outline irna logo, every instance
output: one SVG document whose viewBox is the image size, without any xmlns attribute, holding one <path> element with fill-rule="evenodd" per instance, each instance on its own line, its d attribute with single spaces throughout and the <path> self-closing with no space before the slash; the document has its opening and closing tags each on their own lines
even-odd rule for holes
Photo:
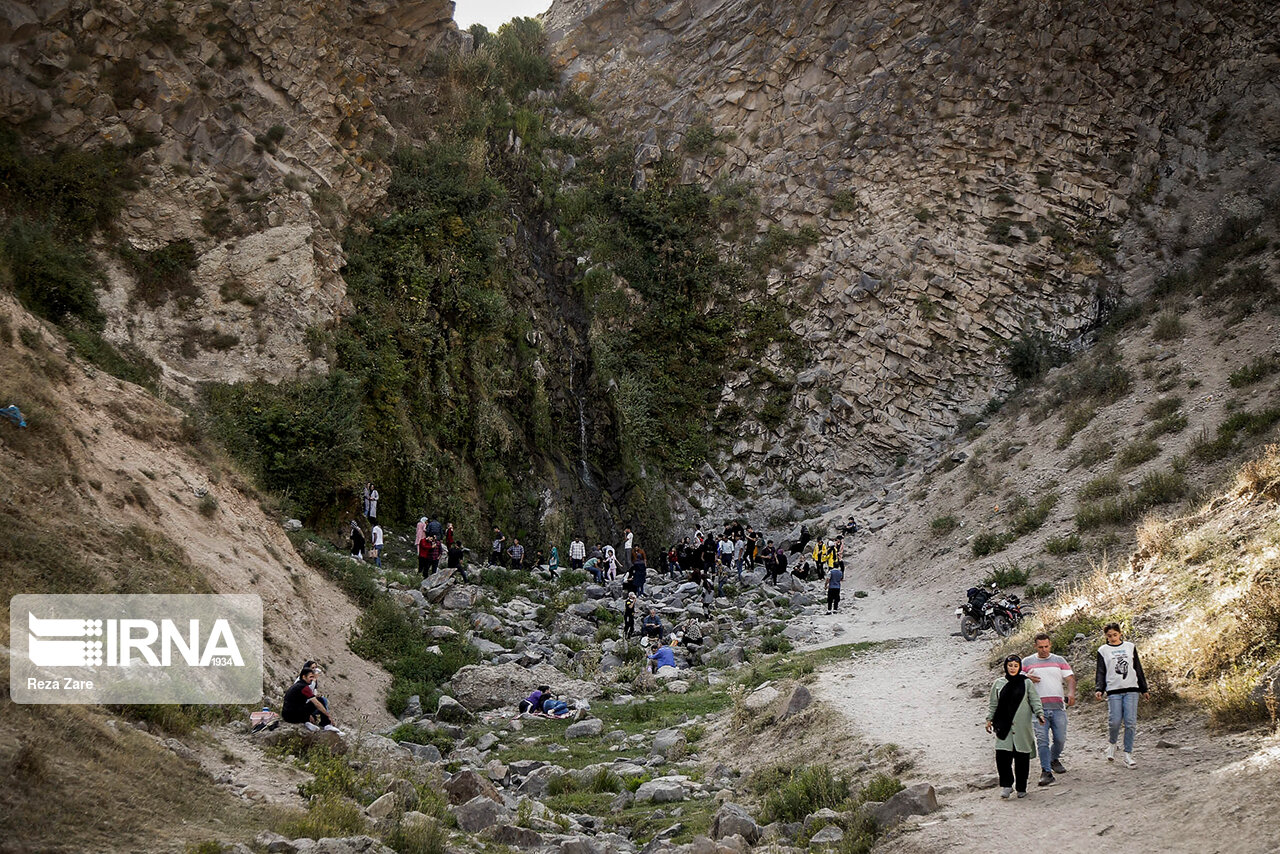
<svg viewBox="0 0 1280 854">
<path fill-rule="evenodd" d="M 172 619 L 94 619 L 40 618 L 29 612 L 29 656 L 32 663 L 41 667 L 67 667 L 148 665 L 154 667 L 169 667 L 176 657 L 190 667 L 245 666 L 228 619 L 214 619 L 210 628 L 202 633 L 200 619 L 188 619 L 182 627 Z"/>
</svg>

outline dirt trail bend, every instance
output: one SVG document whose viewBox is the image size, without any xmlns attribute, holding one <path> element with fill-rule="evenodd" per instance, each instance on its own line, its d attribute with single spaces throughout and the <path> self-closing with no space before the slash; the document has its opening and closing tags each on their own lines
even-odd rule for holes
<svg viewBox="0 0 1280 854">
<path fill-rule="evenodd" d="M 809 617 L 823 645 L 871 640 L 888 642 L 884 646 L 823 668 L 813 694 L 842 710 L 855 734 L 874 744 L 896 743 L 915 764 L 904 776 L 906 782 L 930 781 L 938 791 L 940 811 L 911 819 L 876 849 L 891 854 L 928 854 L 1044 850 L 1084 854 L 1114 843 L 1134 852 L 1220 852 L 1224 854 L 1280 854 L 1280 735 L 1209 736 L 1199 714 L 1156 717 L 1140 706 L 1134 771 L 1105 760 L 1106 728 L 1104 705 L 1087 698 L 1070 712 L 1067 746 L 1062 759 L 1067 769 L 1053 786 L 1037 788 L 1038 762 L 1033 756 L 1029 798 L 1001 801 L 998 789 L 972 789 L 969 784 L 995 773 L 993 737 L 985 733 L 986 696 L 996 672 L 986 664 L 990 635 L 970 644 L 958 637 L 954 597 L 927 585 L 876 590 L 870 579 L 852 574 L 839 615 Z M 866 599 L 852 598 L 855 589 L 869 590 Z M 1091 667 L 1091 662 L 1072 661 L 1077 668 Z"/>
</svg>

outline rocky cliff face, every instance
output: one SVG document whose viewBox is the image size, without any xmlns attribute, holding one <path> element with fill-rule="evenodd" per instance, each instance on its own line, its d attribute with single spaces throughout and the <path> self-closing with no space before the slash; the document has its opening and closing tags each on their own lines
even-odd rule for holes
<svg viewBox="0 0 1280 854">
<path fill-rule="evenodd" d="M 1275 191 L 1276 169 L 1265 142 L 1277 127 L 1276 8 L 1273 3 L 1028 3 L 1015 0 L 845 3 L 822 0 L 775 4 L 728 0 L 657 2 L 557 0 L 545 18 L 562 75 L 602 109 L 566 129 L 590 136 L 618 126 L 637 133 L 636 173 L 664 154 L 682 157 L 688 180 L 735 179 L 752 184 L 768 219 L 787 227 L 815 226 L 821 240 L 794 269 L 774 276 L 770 289 L 787 297 L 808 355 L 804 364 L 770 364 L 774 372 L 796 379 L 796 419 L 775 432 L 749 422 L 717 472 L 757 492 L 781 482 L 837 496 L 859 475 L 883 473 L 900 454 L 935 451 L 965 413 L 974 413 L 1014 385 L 1005 358 L 1008 342 L 1025 331 L 1045 332 L 1062 342 L 1077 342 L 1123 295 L 1144 288 L 1154 270 L 1210 232 L 1234 209 Z M 723 403 L 735 403 L 745 380 L 730 378 Z"/>
<path fill-rule="evenodd" d="M 325 369 L 307 330 L 332 323 L 345 309 L 339 232 L 348 213 L 381 198 L 389 171 L 380 158 L 426 106 L 423 78 L 416 73 L 430 52 L 463 41 L 452 22 L 452 4 L 446 0 L 352 0 L 338 3 L 228 2 L 157 4 L 130 0 L 80 1 L 7 2 L 0 11 L 0 96 L 10 121 L 24 124 L 24 136 L 45 145 L 93 146 L 145 139 L 156 144 L 145 156 L 146 186 L 128 201 L 115 239 L 143 254 L 179 243 L 191 263 L 190 282 L 168 292 L 140 294 L 135 270 L 109 259 L 108 338 L 134 344 L 161 364 L 172 386 L 200 380 L 280 379 Z M 119 257 L 118 247 L 103 245 L 104 257 Z M 404 117 L 394 129 L 386 114 Z"/>
</svg>

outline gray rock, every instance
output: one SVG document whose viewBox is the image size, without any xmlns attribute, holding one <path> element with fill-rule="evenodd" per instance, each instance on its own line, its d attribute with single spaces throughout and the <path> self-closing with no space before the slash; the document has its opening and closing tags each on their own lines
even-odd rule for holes
<svg viewBox="0 0 1280 854">
<path fill-rule="evenodd" d="M 471 621 L 473 628 L 479 631 L 497 631 L 503 629 L 503 622 L 497 617 L 486 612 L 479 612 L 474 614 Z"/>
<path fill-rule="evenodd" d="M 684 785 L 678 780 L 667 778 L 657 778 L 657 779 L 645 782 L 635 791 L 635 799 L 637 803 L 647 802 L 662 803 L 683 801 L 686 797 Z"/>
<path fill-rule="evenodd" d="M 367 814 L 374 819 L 382 819 L 388 817 L 397 811 L 397 796 L 393 793 L 387 792 L 372 802 L 366 809 Z"/>
<path fill-rule="evenodd" d="M 735 803 L 727 802 L 718 809 L 714 817 L 711 829 L 711 838 L 718 840 L 728 836 L 739 835 L 752 845 L 759 841 L 762 835 L 762 829 L 745 808 Z"/>
<path fill-rule="evenodd" d="M 812 836 L 809 840 L 810 846 L 823 845 L 831 845 L 843 841 L 845 833 L 839 826 L 833 824 L 824 827 Z"/>
<path fill-rule="evenodd" d="M 441 762 L 442 756 L 438 748 L 433 745 L 424 745 L 411 742 L 402 741 L 397 743 L 402 747 L 408 750 L 415 758 L 430 762 Z"/>
<path fill-rule="evenodd" d="M 541 846 L 545 843 L 542 835 L 532 829 L 520 827 L 508 824 L 500 824 L 490 828 L 483 833 L 494 842 L 519 848 L 532 848 Z"/>
<path fill-rule="evenodd" d="M 744 705 L 749 711 L 759 714 L 773 707 L 781 697 L 781 692 L 775 687 L 769 684 L 765 684 L 758 688 L 744 700 Z"/>
<path fill-rule="evenodd" d="M 287 519 L 283 525 L 285 531 L 298 531 L 302 529 L 303 523 L 297 519 Z"/>
<path fill-rule="evenodd" d="M 562 840 L 558 854 L 606 854 L 605 846 L 590 837 L 578 836 Z"/>
<path fill-rule="evenodd" d="M 565 773 L 561 767 L 553 765 L 545 765 L 529 772 L 519 786 L 518 791 L 523 794 L 537 798 L 545 797 L 548 793 L 551 781 L 560 777 Z"/>
<path fill-rule="evenodd" d="M 399 720 L 405 720 L 421 716 L 423 712 L 421 705 L 421 699 L 419 695 L 412 695 L 407 701 L 405 710 L 399 715 Z"/>
<path fill-rule="evenodd" d="M 798 683 L 783 703 L 777 716 L 777 721 L 783 721 L 807 709 L 813 703 L 813 698 L 807 687 Z"/>
<path fill-rule="evenodd" d="M 688 692 L 690 688 L 690 682 L 680 679 L 673 679 L 666 683 L 666 690 L 672 693 L 680 694 L 684 694 Z"/>
<path fill-rule="evenodd" d="M 439 603 L 441 607 L 447 610 L 465 610 L 471 608 L 475 602 L 475 596 L 471 591 L 455 589 L 450 589 L 444 594 Z"/>
<path fill-rule="evenodd" d="M 501 796 L 491 781 L 485 777 L 472 770 L 466 769 L 455 774 L 442 786 L 451 804 L 457 805 L 464 804 L 480 797 L 487 798 L 498 803 L 502 802 Z"/>
<path fill-rule="evenodd" d="M 650 754 L 663 756 L 669 759 L 673 758 L 672 754 L 682 752 L 687 743 L 686 735 L 680 729 L 665 729 L 656 733 L 650 750 Z"/>
<path fill-rule="evenodd" d="M 593 718 L 577 721 L 566 728 L 565 735 L 566 739 L 574 739 L 602 735 L 604 727 L 603 720 Z"/>
<path fill-rule="evenodd" d="M 482 655 L 489 656 L 500 654 L 506 652 L 506 647 L 479 636 L 474 636 L 469 639 L 470 645 L 477 649 Z"/>
<path fill-rule="evenodd" d="M 906 788 L 883 803 L 869 802 L 860 809 L 876 821 L 878 827 L 885 828 L 894 826 L 910 815 L 925 815 L 937 810 L 938 806 L 934 788 L 929 783 L 921 783 Z"/>
<path fill-rule="evenodd" d="M 512 814 L 505 807 L 490 798 L 480 795 L 462 804 L 448 807 L 455 817 L 461 830 L 470 833 L 475 833 L 501 822 L 509 822 Z"/>
<path fill-rule="evenodd" d="M 474 716 L 460 703 L 450 696 L 442 695 L 437 702 L 436 716 L 438 720 L 451 723 L 464 724 L 470 722 Z"/>
<path fill-rule="evenodd" d="M 435 625 L 426 627 L 424 631 L 426 636 L 434 640 L 444 640 L 453 639 L 458 637 L 458 632 L 450 626 L 444 625 Z"/>
<path fill-rule="evenodd" d="M 816 826 L 824 824 L 829 824 L 840 820 L 841 815 L 835 811 L 829 808 L 822 808 L 804 818 L 803 827 L 806 832 L 810 831 Z"/>
</svg>

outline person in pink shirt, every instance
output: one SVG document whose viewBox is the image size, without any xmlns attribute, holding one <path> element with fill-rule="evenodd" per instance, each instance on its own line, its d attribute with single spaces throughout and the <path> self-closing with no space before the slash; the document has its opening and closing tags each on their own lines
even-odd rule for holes
<svg viewBox="0 0 1280 854">
<path fill-rule="evenodd" d="M 1066 773 L 1060 757 L 1066 742 L 1067 708 L 1076 703 L 1076 678 L 1069 662 L 1061 656 L 1052 653 L 1052 641 L 1048 634 L 1042 632 L 1035 637 L 1036 654 L 1023 659 L 1022 670 L 1034 684 L 1042 702 L 1045 723 L 1034 722 L 1038 756 L 1042 770 L 1038 786 L 1047 786 L 1056 782 L 1055 773 Z"/>
</svg>

